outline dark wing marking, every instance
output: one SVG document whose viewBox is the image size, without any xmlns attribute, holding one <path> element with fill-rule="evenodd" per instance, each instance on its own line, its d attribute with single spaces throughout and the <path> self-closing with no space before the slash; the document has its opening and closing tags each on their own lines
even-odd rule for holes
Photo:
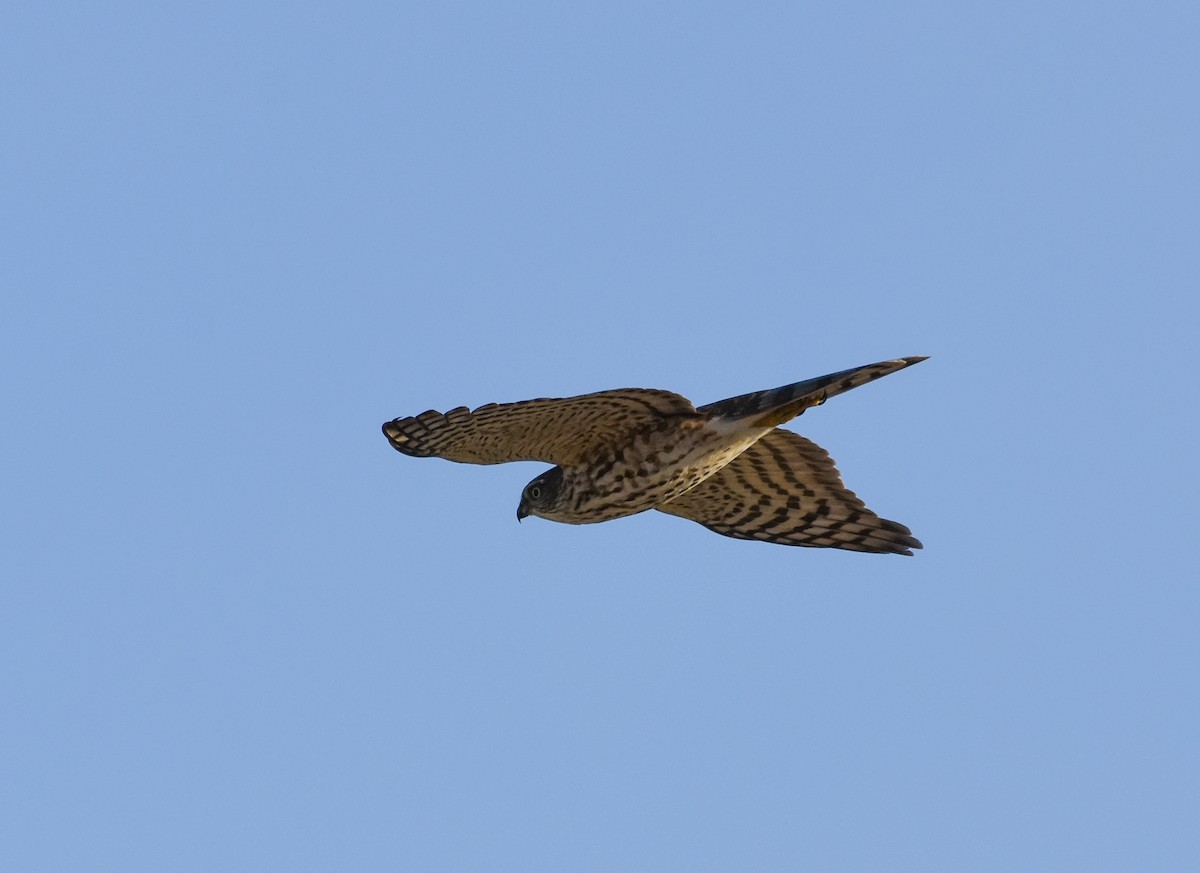
<svg viewBox="0 0 1200 873">
<path fill-rule="evenodd" d="M 876 516 L 854 493 L 846 489 L 830 456 L 814 443 L 790 431 L 775 429 L 717 472 L 672 501 L 655 507 L 661 511 L 695 521 L 715 532 L 730 537 L 801 546 L 838 548 L 864 552 L 910 554 L 922 545 L 905 525 Z"/>
<path fill-rule="evenodd" d="M 701 406 L 697 411 L 710 417 L 735 418 L 762 415 L 754 424 L 764 427 L 775 427 L 799 415 L 807 408 L 819 405 L 827 399 L 922 361 L 925 357 L 915 356 L 867 365 L 773 389 L 755 392 Z"/>
<path fill-rule="evenodd" d="M 639 429 L 661 423 L 665 417 L 696 414 L 691 402 L 672 392 L 650 389 L 620 389 L 566 398 L 544 398 L 505 404 L 487 404 L 472 411 L 463 406 L 444 413 L 431 410 L 412 417 L 395 419 L 382 425 L 384 434 L 396 450 L 416 457 L 439 457 L 463 463 L 492 464 L 512 461 L 535 460 L 562 465 L 577 464 L 598 445 L 622 443 Z"/>
</svg>

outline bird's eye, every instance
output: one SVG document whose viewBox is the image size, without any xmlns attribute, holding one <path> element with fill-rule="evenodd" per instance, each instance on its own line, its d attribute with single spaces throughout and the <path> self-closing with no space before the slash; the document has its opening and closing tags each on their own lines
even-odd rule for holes
<svg viewBox="0 0 1200 873">
<path fill-rule="evenodd" d="M 535 485 L 530 487 L 529 492 L 529 498 L 536 500 L 540 498 L 542 493 L 541 486 Z"/>
</svg>

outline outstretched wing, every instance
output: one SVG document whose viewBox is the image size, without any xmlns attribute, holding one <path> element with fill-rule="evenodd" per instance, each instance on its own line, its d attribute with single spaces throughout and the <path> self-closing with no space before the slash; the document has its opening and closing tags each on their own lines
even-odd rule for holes
<svg viewBox="0 0 1200 873">
<path fill-rule="evenodd" d="M 755 423 L 764 427 L 776 427 L 801 414 L 808 408 L 822 404 L 829 398 L 848 391 L 927 359 L 925 356 L 913 356 L 858 367 L 772 389 L 754 392 L 701 406 L 697 411 L 712 418 L 733 418 L 756 417 Z"/>
<path fill-rule="evenodd" d="M 596 446 L 623 442 L 638 430 L 662 422 L 665 417 L 696 414 L 690 401 L 672 392 L 650 389 L 620 389 L 566 398 L 543 398 L 513 403 L 484 405 L 472 411 L 463 406 L 444 413 L 431 410 L 412 417 L 395 419 L 382 425 L 384 434 L 396 450 L 416 457 L 439 457 L 462 463 L 489 464 L 533 459 L 563 466 L 578 463 Z"/>
<path fill-rule="evenodd" d="M 794 432 L 776 429 L 765 436 L 723 468 L 673 500 L 655 508 L 661 511 L 695 521 L 715 532 L 730 537 L 801 546 L 838 548 L 864 552 L 910 554 L 922 545 L 905 525 L 876 516 L 854 493 L 846 489 L 830 456 L 819 446 Z"/>
</svg>

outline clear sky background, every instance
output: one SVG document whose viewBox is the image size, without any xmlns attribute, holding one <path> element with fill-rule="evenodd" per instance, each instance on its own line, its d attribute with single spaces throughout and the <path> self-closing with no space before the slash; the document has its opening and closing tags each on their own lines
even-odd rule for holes
<svg viewBox="0 0 1200 873">
<path fill-rule="evenodd" d="M 1200 267 L 1200 4 L 1038 3 L 8 3 L 0 36 L 2 251 L 0 487 L 0 869 L 15 871 L 1107 871 L 1200 869 L 1200 728 L 1196 372 Z M 633 386 L 671 388 L 701 403 L 891 357 L 922 354 L 930 361 L 835 399 L 793 423 L 837 458 L 848 484 L 882 514 L 908 523 L 927 547 L 910 559 L 735 542 L 658 512 L 583 528 L 513 518 L 520 490 L 541 466 L 472 467 L 399 456 L 380 435 L 381 421 L 426 410 Z"/>
</svg>

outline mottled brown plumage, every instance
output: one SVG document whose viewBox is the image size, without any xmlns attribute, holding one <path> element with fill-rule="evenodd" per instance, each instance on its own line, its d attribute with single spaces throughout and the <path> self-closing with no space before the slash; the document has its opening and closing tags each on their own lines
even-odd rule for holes
<svg viewBox="0 0 1200 873">
<path fill-rule="evenodd" d="M 876 516 L 854 493 L 846 489 L 830 456 L 815 443 L 791 431 L 776 429 L 748 448 L 734 460 L 675 499 L 655 507 L 663 512 L 694 520 L 717 533 L 736 538 L 812 547 L 829 547 L 868 552 L 888 552 L 911 555 L 910 549 L 922 547 L 905 525 Z"/>
<path fill-rule="evenodd" d="M 869 365 L 765 391 L 751 393 L 697 408 L 676 393 L 649 389 L 622 389 L 566 398 L 549 398 L 421 414 L 384 423 L 383 431 L 396 450 L 418 457 L 439 457 L 465 463 L 490 464 L 522 460 L 539 460 L 558 465 L 524 488 L 517 518 L 533 515 L 569 523 L 593 523 L 654 509 L 696 521 L 722 535 L 784 544 L 903 554 L 922 546 L 905 526 L 876 516 L 843 484 L 829 455 L 811 441 L 776 427 L 829 398 L 925 359 L 912 357 Z"/>
</svg>

